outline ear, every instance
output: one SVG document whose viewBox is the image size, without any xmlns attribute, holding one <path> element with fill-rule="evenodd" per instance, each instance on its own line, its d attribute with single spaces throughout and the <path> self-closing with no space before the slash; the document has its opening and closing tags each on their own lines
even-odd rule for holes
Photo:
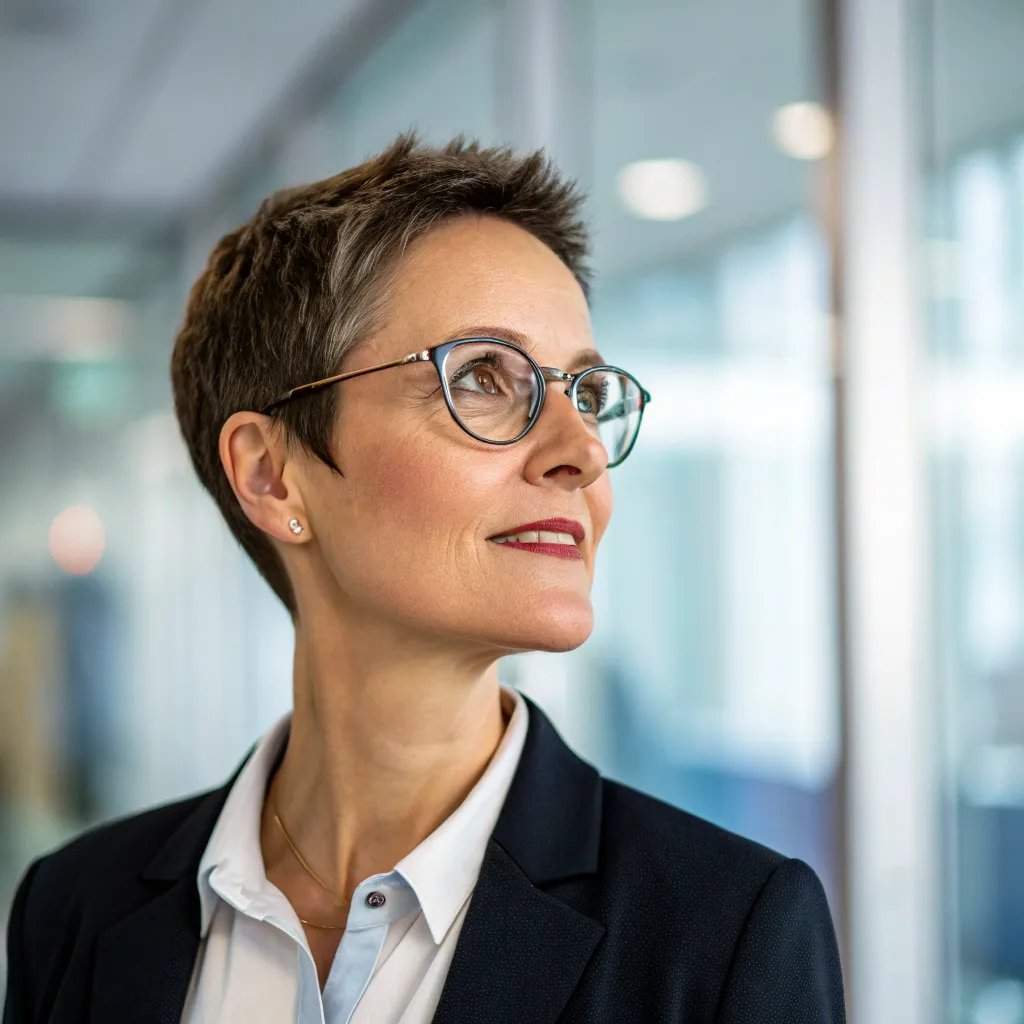
<svg viewBox="0 0 1024 1024">
<path fill-rule="evenodd" d="M 290 467 L 287 448 L 280 429 L 270 417 L 255 412 L 241 411 L 233 414 L 225 421 L 219 436 L 219 453 L 221 462 L 230 484 L 242 509 L 253 524 L 272 537 L 284 543 L 303 544 L 310 539 L 309 525 L 299 488 Z M 302 526 L 301 532 L 295 533 L 289 525 L 294 519 Z"/>
</svg>

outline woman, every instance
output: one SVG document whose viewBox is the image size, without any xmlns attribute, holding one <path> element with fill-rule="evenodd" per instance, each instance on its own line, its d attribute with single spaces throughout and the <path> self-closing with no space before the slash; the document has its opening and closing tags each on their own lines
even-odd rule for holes
<svg viewBox="0 0 1024 1024">
<path fill-rule="evenodd" d="M 497 660 L 512 651 L 576 649 L 592 631 L 590 590 L 597 550 L 613 507 L 609 469 L 629 455 L 648 396 L 630 374 L 604 365 L 590 335 L 579 197 L 541 158 L 457 143 L 436 151 L 403 136 L 379 157 L 334 178 L 272 196 L 251 221 L 220 241 L 192 291 L 171 364 L 176 411 L 196 469 L 236 536 L 295 619 L 294 710 L 261 740 L 231 781 L 219 790 L 105 826 L 30 866 L 12 911 L 6 1022 L 136 1021 L 315 1022 L 617 1022 L 835 1022 L 843 1019 L 840 969 L 828 906 L 811 869 L 601 776 L 566 746 L 538 706 L 498 683 Z"/>
</svg>

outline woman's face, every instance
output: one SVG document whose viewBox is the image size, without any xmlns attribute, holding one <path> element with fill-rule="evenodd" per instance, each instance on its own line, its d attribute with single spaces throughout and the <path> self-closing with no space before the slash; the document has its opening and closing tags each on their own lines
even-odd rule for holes
<svg viewBox="0 0 1024 1024">
<path fill-rule="evenodd" d="M 327 601 L 431 634 L 463 638 L 501 649 L 568 650 L 581 644 L 592 631 L 591 587 L 597 548 L 611 515 L 612 499 L 605 452 L 565 395 L 565 384 L 548 383 L 545 405 L 533 429 L 519 442 L 504 446 L 488 445 L 469 436 L 452 419 L 439 388 L 438 374 L 430 363 L 414 363 L 342 382 L 334 450 L 341 477 L 313 459 L 301 463 L 302 497 L 318 567 L 308 580 L 295 579 L 301 609 L 304 587 L 313 586 L 317 602 Z M 384 327 L 349 355 L 343 371 L 377 364 L 460 337 L 489 336 L 521 343 L 540 365 L 573 370 L 597 363 L 585 297 L 572 274 L 550 249 L 524 230 L 493 216 L 468 216 L 442 224 L 415 243 L 400 263 L 389 287 Z M 563 546 L 555 554 L 496 542 L 524 525 L 552 519 L 573 520 L 583 529 L 577 552 Z"/>
</svg>

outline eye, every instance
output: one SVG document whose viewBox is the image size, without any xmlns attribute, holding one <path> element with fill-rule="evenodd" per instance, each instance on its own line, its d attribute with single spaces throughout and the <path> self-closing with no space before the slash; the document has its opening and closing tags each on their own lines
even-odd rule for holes
<svg viewBox="0 0 1024 1024">
<path fill-rule="evenodd" d="M 577 394 L 577 407 L 580 412 L 587 415 L 598 415 L 606 403 L 608 391 L 608 381 L 604 379 L 597 380 L 589 376 Z"/>
<path fill-rule="evenodd" d="M 461 366 L 451 375 L 449 383 L 453 387 L 472 392 L 493 395 L 502 394 L 502 375 L 497 367 L 493 356 L 487 356 L 479 359 L 473 360 Z"/>
<path fill-rule="evenodd" d="M 482 391 L 492 394 L 496 394 L 499 390 L 493 372 L 489 369 L 482 367 L 478 367 L 472 375 L 474 381 Z"/>
</svg>

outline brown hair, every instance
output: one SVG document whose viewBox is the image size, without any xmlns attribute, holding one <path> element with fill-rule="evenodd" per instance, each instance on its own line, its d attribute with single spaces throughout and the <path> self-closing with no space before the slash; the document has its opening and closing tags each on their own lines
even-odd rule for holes
<svg viewBox="0 0 1024 1024">
<path fill-rule="evenodd" d="M 563 179 L 540 151 L 523 157 L 506 148 L 485 148 L 457 139 L 442 148 L 425 147 L 411 134 L 401 135 L 380 155 L 326 180 L 277 192 L 263 202 L 253 218 L 219 240 L 191 291 L 170 364 L 176 415 L 197 475 L 215 500 L 230 529 L 282 602 L 294 615 L 295 603 L 289 578 L 271 542 L 242 512 L 219 461 L 218 442 L 222 424 L 235 411 L 260 409 L 294 386 L 336 374 L 349 350 L 378 327 L 383 304 L 382 284 L 408 245 L 442 221 L 475 211 L 509 219 L 552 248 L 587 291 L 587 232 L 579 215 L 582 199 L 573 182 Z M 327 388 L 275 411 L 288 436 L 334 469 L 330 441 L 340 388 Z"/>
</svg>

